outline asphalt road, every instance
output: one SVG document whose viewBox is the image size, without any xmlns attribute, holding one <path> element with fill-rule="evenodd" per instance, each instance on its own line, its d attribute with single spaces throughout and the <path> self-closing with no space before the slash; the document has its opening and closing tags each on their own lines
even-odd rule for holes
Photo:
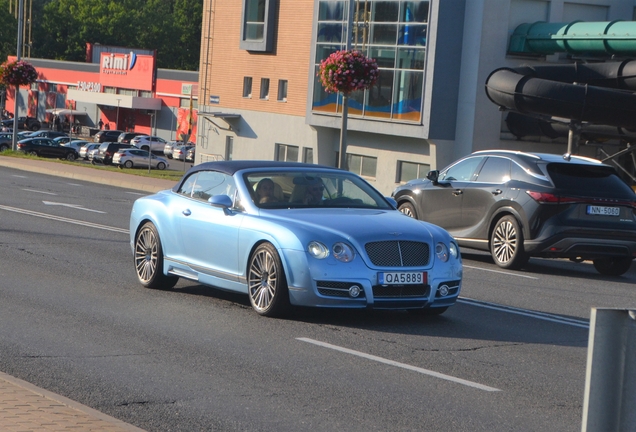
<svg viewBox="0 0 636 432">
<path fill-rule="evenodd" d="M 590 307 L 636 307 L 636 264 L 625 277 L 609 278 L 598 275 L 590 263 L 577 264 L 564 261 L 532 260 L 528 270 L 517 272 L 499 270 L 485 254 L 464 252 L 465 275 L 461 301 L 439 318 L 417 318 L 403 312 L 373 312 L 300 309 L 288 320 L 260 318 L 251 310 L 247 298 L 181 280 L 173 291 L 144 290 L 136 281 L 127 231 L 129 211 L 139 192 L 15 170 L 0 167 L 0 366 L 0 370 L 149 431 L 239 430 L 244 431 L 474 431 L 580 431 L 586 363 Z"/>
</svg>

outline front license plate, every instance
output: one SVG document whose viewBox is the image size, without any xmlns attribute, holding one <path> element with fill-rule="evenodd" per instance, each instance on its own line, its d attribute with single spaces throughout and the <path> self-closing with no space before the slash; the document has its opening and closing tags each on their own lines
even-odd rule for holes
<svg viewBox="0 0 636 432">
<path fill-rule="evenodd" d="M 620 208 L 616 207 L 599 206 L 587 205 L 587 215 L 597 215 L 616 216 L 620 216 Z"/>
<path fill-rule="evenodd" d="M 401 285 L 422 284 L 426 284 L 427 282 L 426 272 L 378 272 L 378 283 L 382 285 Z"/>
</svg>

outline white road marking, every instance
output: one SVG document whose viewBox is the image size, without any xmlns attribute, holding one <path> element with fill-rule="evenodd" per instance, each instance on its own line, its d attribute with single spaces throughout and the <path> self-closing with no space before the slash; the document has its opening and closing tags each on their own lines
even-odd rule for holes
<svg viewBox="0 0 636 432">
<path fill-rule="evenodd" d="M 85 208 L 80 205 L 54 202 L 47 201 L 43 201 L 44 205 L 56 206 L 60 206 L 69 207 L 74 209 L 87 211 L 104 214 L 107 212 L 102 211 Z"/>
<path fill-rule="evenodd" d="M 146 193 L 136 192 L 132 192 L 128 191 L 124 193 L 135 195 L 142 196 L 144 196 L 148 194 Z"/>
<path fill-rule="evenodd" d="M 12 175 L 12 176 L 20 178 L 28 178 L 27 176 L 19 175 L 14 175 L 16 174 Z"/>
<path fill-rule="evenodd" d="M 467 386 L 490 392 L 501 391 L 500 389 L 494 388 L 470 381 L 429 370 L 406 364 L 361 352 L 323 342 L 307 338 L 296 338 L 298 340 L 331 349 L 382 363 L 389 365 L 406 369 L 445 380 L 461 384 Z"/>
<path fill-rule="evenodd" d="M 512 272 L 503 271 L 488 269 L 483 268 L 479 267 L 463 265 L 464 268 L 468 268 L 478 270 L 488 271 L 490 272 L 508 275 L 537 280 L 540 278 L 536 277 L 525 275 L 520 274 Z"/>
<path fill-rule="evenodd" d="M 477 300 L 464 297 L 460 297 L 456 302 L 498 311 L 525 316 L 541 320 L 589 329 L 589 320 L 570 318 L 553 314 L 507 306 Z"/>
<path fill-rule="evenodd" d="M 99 229 L 127 234 L 129 234 L 129 230 L 89 222 L 85 221 L 66 218 L 47 214 L 23 209 L 0 205 L 0 210 L 4 210 L 27 215 L 63 222 Z"/>
<path fill-rule="evenodd" d="M 38 190 L 30 189 L 23 188 L 22 190 L 35 193 L 45 194 L 52 195 L 56 196 L 57 194 L 55 193 L 43 191 Z"/>
<path fill-rule="evenodd" d="M 82 186 L 81 184 L 71 183 L 67 183 L 68 185 L 75 186 Z"/>
</svg>

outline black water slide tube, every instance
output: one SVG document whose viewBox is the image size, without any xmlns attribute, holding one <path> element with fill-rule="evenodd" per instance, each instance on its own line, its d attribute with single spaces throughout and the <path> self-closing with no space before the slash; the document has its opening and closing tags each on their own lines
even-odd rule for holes
<svg viewBox="0 0 636 432">
<path fill-rule="evenodd" d="M 618 128 L 636 129 L 636 60 L 627 60 L 620 62 L 594 63 L 585 63 L 497 69 L 490 74 L 486 81 L 486 94 L 491 101 L 503 109 L 542 118 L 557 117 L 580 123 L 586 122 L 591 124 L 614 126 Z"/>
</svg>

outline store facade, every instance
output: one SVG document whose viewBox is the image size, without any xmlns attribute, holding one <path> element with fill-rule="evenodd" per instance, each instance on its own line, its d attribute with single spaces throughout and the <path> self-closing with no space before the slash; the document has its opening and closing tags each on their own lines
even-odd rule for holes
<svg viewBox="0 0 636 432">
<path fill-rule="evenodd" d="M 198 82 L 198 72 L 156 69 L 155 53 L 141 54 L 131 50 L 120 49 L 112 52 L 105 51 L 98 54 L 96 62 L 82 63 L 30 58 L 26 60 L 33 64 L 38 73 L 38 80 L 28 88 L 21 87 L 18 96 L 18 116 L 36 117 L 46 126 L 52 123 L 58 109 L 69 109 L 74 115 L 66 115 L 62 120 L 78 126 L 84 135 L 92 135 L 101 128 L 142 133 L 161 137 L 169 141 L 180 140 L 186 135 L 189 141 L 196 142 L 196 132 L 198 97 L 196 93 Z M 15 89 L 8 89 L 5 107 L 10 113 L 14 110 Z"/>
</svg>

